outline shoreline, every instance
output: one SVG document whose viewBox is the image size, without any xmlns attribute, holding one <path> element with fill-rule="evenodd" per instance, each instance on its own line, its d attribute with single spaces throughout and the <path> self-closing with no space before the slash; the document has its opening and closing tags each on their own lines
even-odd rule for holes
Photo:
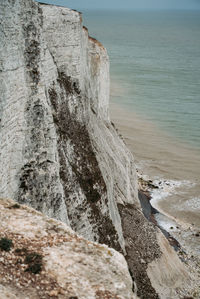
<svg viewBox="0 0 200 299">
<path fill-rule="evenodd" d="M 155 215 L 160 214 L 158 215 L 162 215 L 160 212 L 151 205 L 151 197 L 150 192 L 139 189 L 138 195 L 141 205 L 143 213 L 146 219 L 156 225 L 161 231 L 167 239 L 168 240 L 170 245 L 176 250 L 174 251 L 179 251 L 181 248 L 181 246 L 179 242 L 166 230 L 161 227 L 155 216 Z"/>
<path fill-rule="evenodd" d="M 198 213 L 198 209 L 192 213 L 184 208 L 183 214 L 181 211 L 182 205 L 187 204 L 188 194 L 192 196 L 198 195 L 199 182 L 193 179 L 198 176 L 200 163 L 200 155 L 198 156 L 197 152 L 187 147 L 180 146 L 178 142 L 174 144 L 175 140 L 169 140 L 171 138 L 141 118 L 137 114 L 127 111 L 120 106 L 111 102 L 111 119 L 115 124 L 120 134 L 123 138 L 127 146 L 134 156 L 137 167 L 141 177 L 146 181 L 150 181 L 154 184 L 155 179 L 159 182 L 156 189 L 147 189 L 147 196 L 152 198 L 145 203 L 143 198 L 143 205 L 146 209 L 145 213 L 149 213 L 153 214 L 153 221 L 165 232 L 179 243 L 188 252 L 200 257 L 200 245 L 198 245 L 200 238 L 198 235 L 200 232 L 200 221 Z M 189 158 L 194 160 L 192 166 L 194 171 L 192 175 L 188 169 L 188 164 L 184 165 L 186 170 L 179 170 L 179 166 L 184 159 L 190 154 Z M 175 164 L 171 170 L 170 158 Z M 166 162 L 161 160 L 167 157 Z M 188 186 L 186 183 L 182 185 L 182 182 L 188 182 Z M 174 176 L 170 177 L 172 171 Z M 188 217 L 183 217 L 188 214 Z M 146 205 L 151 205 L 151 207 Z"/>
<path fill-rule="evenodd" d="M 158 220 L 157 216 L 165 217 L 165 221 L 169 221 L 170 223 L 170 218 L 163 214 L 152 206 L 151 201 L 152 197 L 151 192 L 156 186 L 152 185 L 152 181 L 147 181 L 139 179 L 139 190 L 138 194 L 143 214 L 147 220 L 157 226 L 166 238 L 171 246 L 176 252 L 179 258 L 185 265 L 192 277 L 194 277 L 194 281 L 197 278 L 200 282 L 200 257 L 196 251 L 191 251 L 187 244 L 183 243 L 184 236 L 181 234 L 185 233 L 182 230 L 179 236 L 173 233 L 173 231 L 169 231 L 162 227 Z M 199 286 L 197 285 L 193 294 L 195 298 L 199 298 L 198 293 L 199 295 Z M 179 227 L 176 228 L 180 229 Z"/>
</svg>

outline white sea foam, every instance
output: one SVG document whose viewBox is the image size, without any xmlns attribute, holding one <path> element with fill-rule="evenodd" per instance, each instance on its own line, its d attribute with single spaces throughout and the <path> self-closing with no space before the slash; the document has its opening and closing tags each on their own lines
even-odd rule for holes
<svg viewBox="0 0 200 299">
<path fill-rule="evenodd" d="M 187 190 L 193 187 L 195 184 L 187 180 L 180 181 L 178 180 L 159 180 L 157 179 L 153 181 L 153 184 L 158 187 L 158 189 L 154 189 L 150 191 L 152 199 L 151 198 L 151 203 L 153 207 L 157 208 L 159 211 L 159 202 L 160 202 L 171 196 L 173 196 L 179 194 L 184 194 L 183 190 Z M 180 228 L 178 223 L 177 223 L 175 218 L 168 215 L 164 215 L 163 213 L 160 213 L 155 215 L 155 217 L 160 226 L 164 229 L 169 232 L 175 232 L 179 231 Z M 191 199 L 187 200 L 183 203 L 182 202 L 181 209 L 179 206 L 179 211 L 182 210 L 189 210 L 193 209 L 195 212 L 198 207 L 200 208 L 200 199 L 196 198 Z"/>
<path fill-rule="evenodd" d="M 153 181 L 153 184 L 158 187 L 158 189 L 154 189 L 151 191 L 151 195 L 152 199 L 151 202 L 153 206 L 160 201 L 171 195 L 177 194 L 181 194 L 183 192 L 182 190 L 183 186 L 185 188 L 190 188 L 194 186 L 194 184 L 187 180 L 180 181 L 176 180 L 161 180 L 157 179 Z"/>
<path fill-rule="evenodd" d="M 155 214 L 155 216 L 154 216 L 157 222 L 158 223 L 160 224 L 158 225 L 164 229 L 169 232 L 173 230 L 174 231 L 178 231 L 179 229 L 179 227 L 177 223 L 172 219 L 164 215 L 159 213 L 160 214 Z"/>
</svg>

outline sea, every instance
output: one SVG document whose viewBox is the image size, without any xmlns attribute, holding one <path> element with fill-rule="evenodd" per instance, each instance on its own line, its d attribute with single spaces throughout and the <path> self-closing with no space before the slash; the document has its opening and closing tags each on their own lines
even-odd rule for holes
<svg viewBox="0 0 200 299">
<path fill-rule="evenodd" d="M 124 137 L 125 142 L 132 152 L 139 172 L 147 179 L 152 179 L 160 188 L 152 193 L 152 204 L 178 224 L 174 226 L 170 223 L 161 219 L 164 228 L 177 230 L 180 224 L 190 233 L 189 239 L 200 253 L 200 238 L 194 236 L 200 231 L 200 11 L 83 11 L 84 25 L 89 28 L 89 34 L 99 40 L 106 47 L 110 60 L 111 95 L 110 102 L 111 117 Z"/>
</svg>

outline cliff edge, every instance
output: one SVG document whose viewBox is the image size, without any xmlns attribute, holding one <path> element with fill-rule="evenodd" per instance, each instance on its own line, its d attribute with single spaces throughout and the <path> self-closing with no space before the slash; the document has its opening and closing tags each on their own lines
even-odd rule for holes
<svg viewBox="0 0 200 299">
<path fill-rule="evenodd" d="M 142 214 L 138 198 L 137 179 L 133 158 L 110 121 L 109 116 L 109 62 L 106 50 L 99 42 L 88 36 L 88 30 L 82 26 L 82 17 L 80 13 L 66 8 L 40 4 L 30 0 L 0 0 L 0 92 L 1 96 L 0 105 L 0 197 L 13 199 L 21 204 L 26 204 L 47 215 L 65 223 L 86 239 L 108 245 L 125 255 L 139 298 L 165 298 L 169 295 L 179 299 L 178 293 L 183 284 L 190 281 L 189 275 L 173 250 L 157 228 L 146 220 Z"/>
</svg>

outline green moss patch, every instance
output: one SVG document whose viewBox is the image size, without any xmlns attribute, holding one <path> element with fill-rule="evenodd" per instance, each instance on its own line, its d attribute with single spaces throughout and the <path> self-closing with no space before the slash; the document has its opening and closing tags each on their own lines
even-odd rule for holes
<svg viewBox="0 0 200 299">
<path fill-rule="evenodd" d="M 12 240 L 5 238 L 1 238 L 0 241 L 0 249 L 3 251 L 9 252 L 13 246 L 13 244 Z"/>
<path fill-rule="evenodd" d="M 30 273 L 36 274 L 40 273 L 42 269 L 42 256 L 40 254 L 33 252 L 34 253 L 30 253 L 25 256 L 25 258 L 24 263 L 28 265 L 28 266 L 25 271 L 28 272 L 32 272 Z"/>
<path fill-rule="evenodd" d="M 29 251 L 25 248 L 17 248 L 15 251 L 15 253 L 19 256 L 23 257 L 24 259 L 24 264 L 27 264 L 27 269 L 26 267 L 25 272 L 29 272 L 34 274 L 38 274 L 41 272 L 42 268 L 42 255 L 39 254 L 35 252 L 31 252 Z"/>
</svg>

